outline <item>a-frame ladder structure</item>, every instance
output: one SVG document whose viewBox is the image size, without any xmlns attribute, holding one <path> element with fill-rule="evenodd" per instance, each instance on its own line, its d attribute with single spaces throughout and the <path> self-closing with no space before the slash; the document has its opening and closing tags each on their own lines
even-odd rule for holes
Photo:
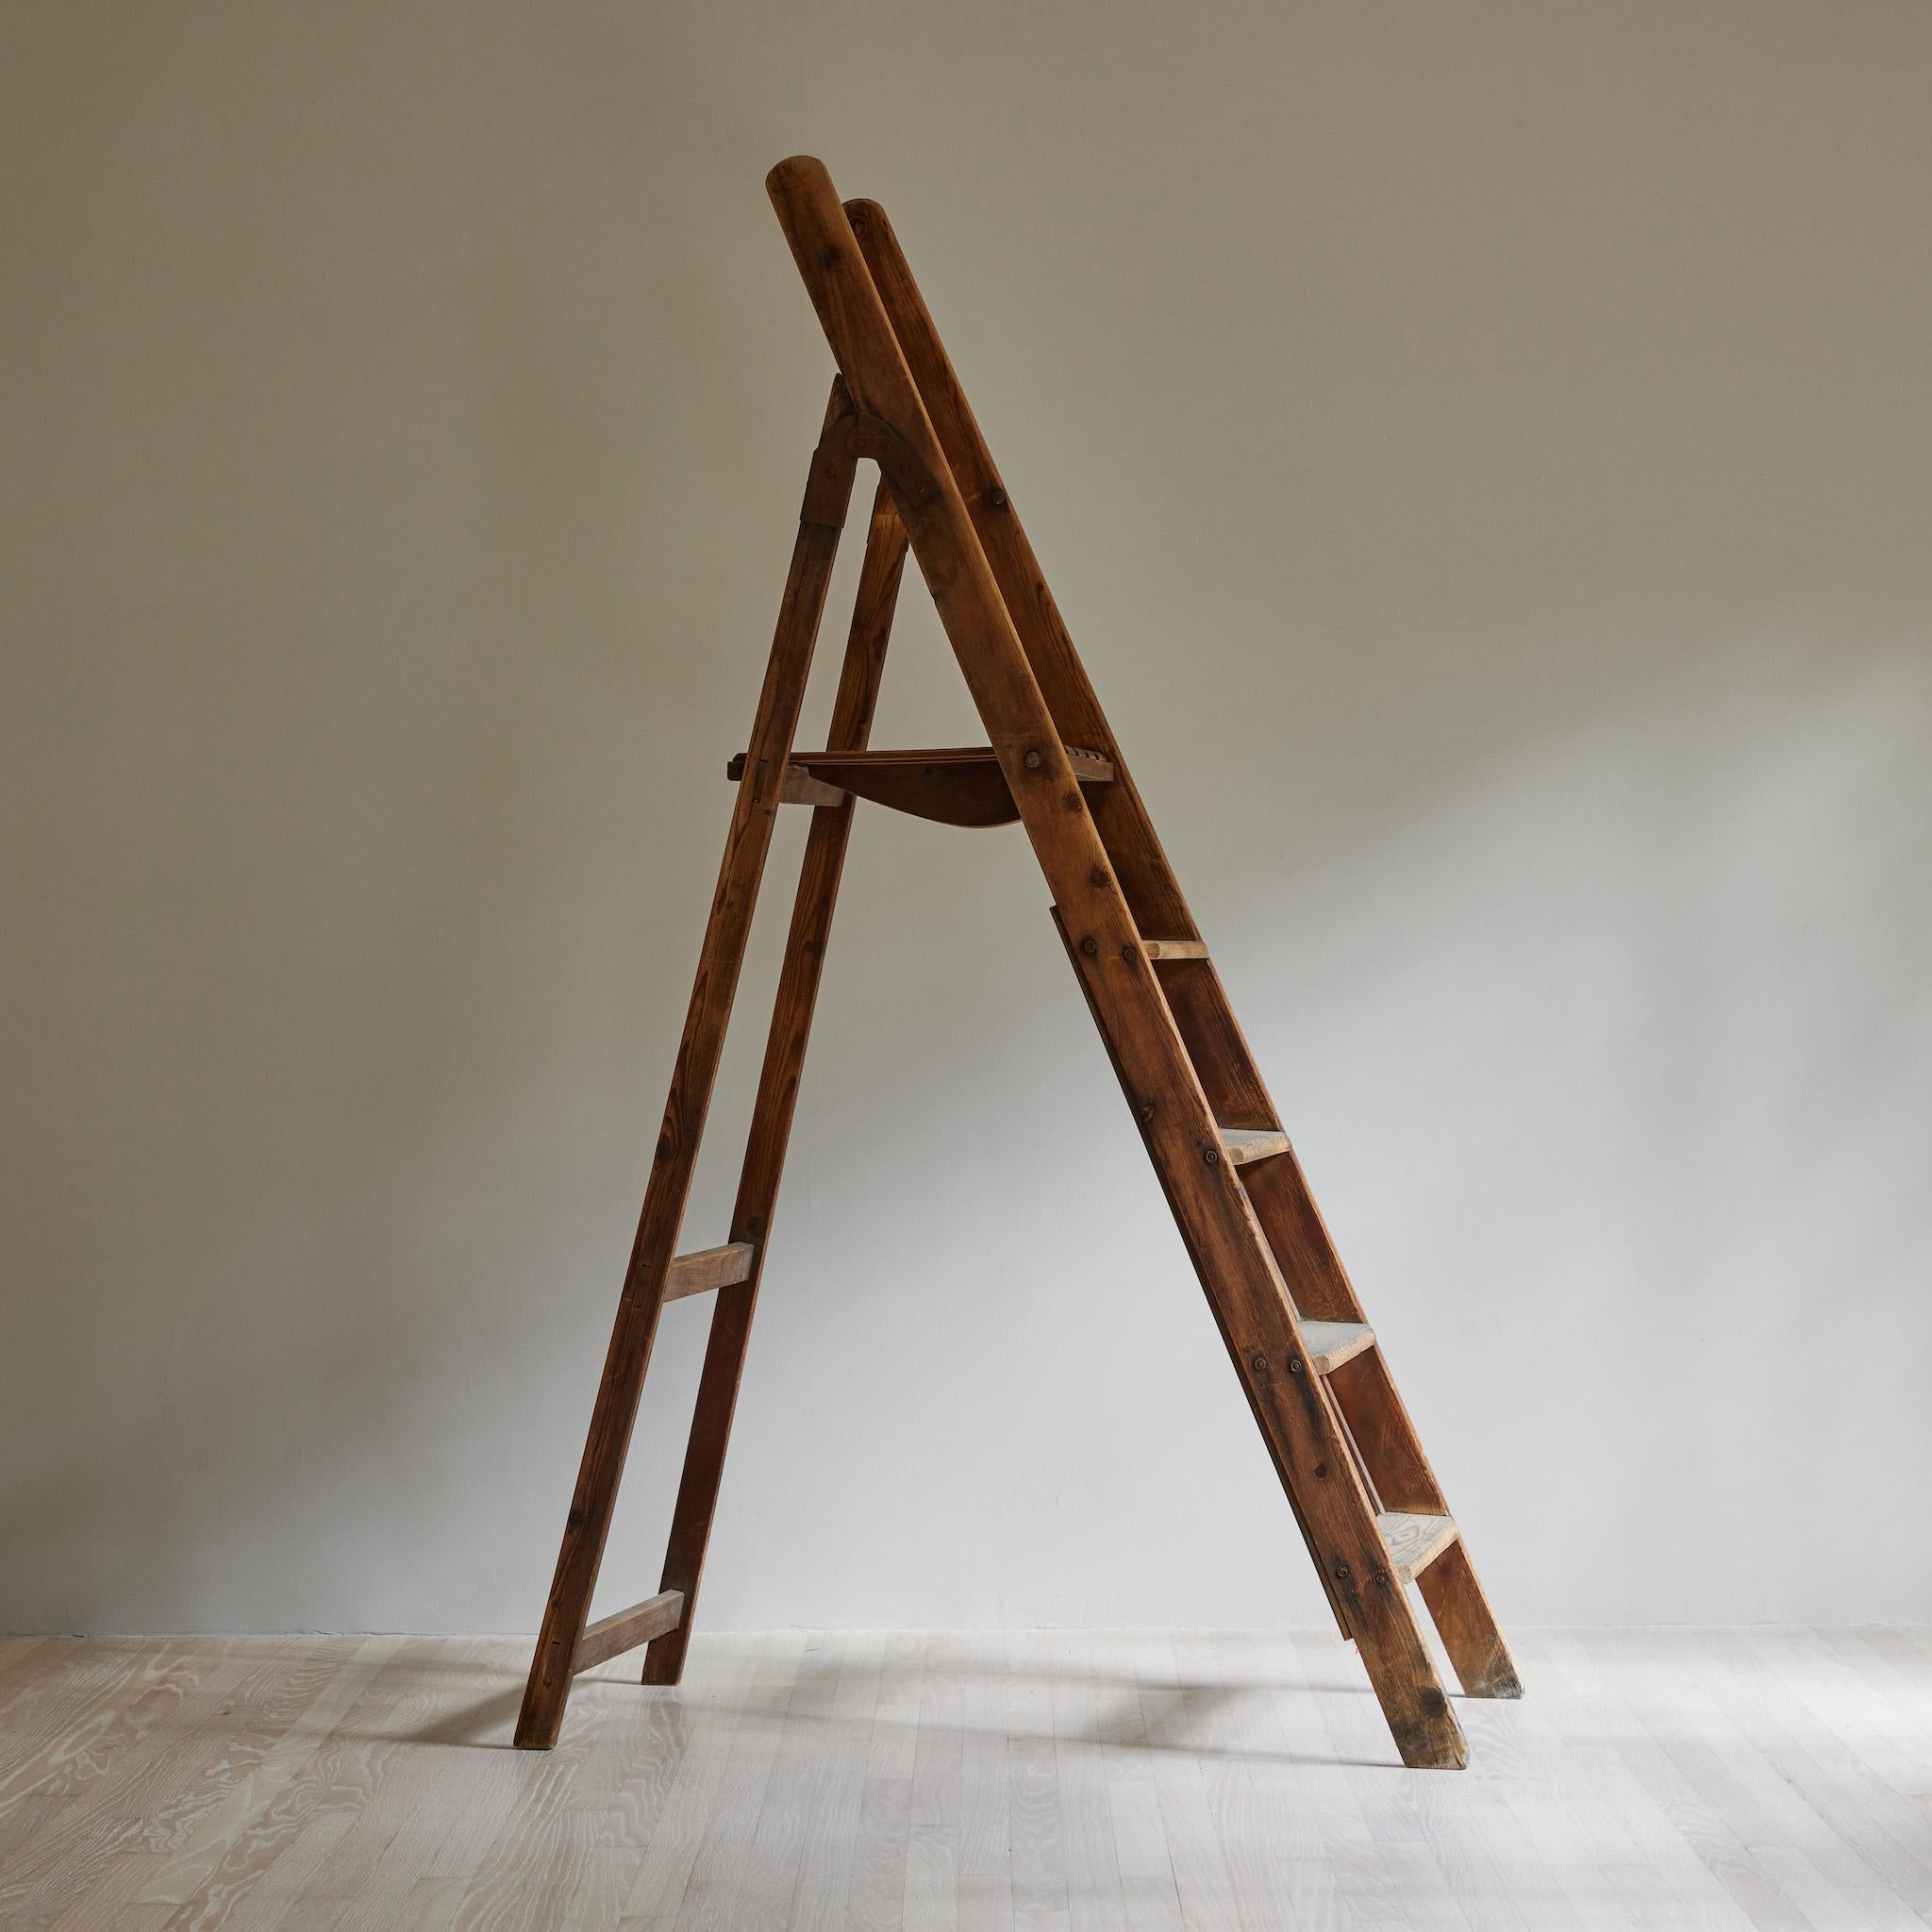
<svg viewBox="0 0 1932 1932">
<path fill-rule="evenodd" d="M 727 841 L 635 1242 L 515 1736 L 525 1748 L 555 1744 L 574 1674 L 643 1643 L 645 1684 L 675 1685 L 682 1671 L 856 796 L 962 825 L 1022 821 L 1054 899 L 1053 916 L 1344 1637 L 1355 1641 L 1407 1765 L 1458 1768 L 1468 1753 L 1405 1586 L 1414 1580 L 1467 1695 L 1517 1697 L 1520 1683 L 1484 1592 L 1119 750 L 883 210 L 869 201 L 841 204 L 822 163 L 798 157 L 774 168 L 766 185 L 840 370 L 810 466 L 772 652 L 739 782 Z M 787 802 L 811 807 L 812 817 L 727 1244 L 678 1257 L 675 1247 L 776 811 Z M 658 1595 L 594 1624 L 586 1621 L 662 1304 L 699 1291 L 714 1294 L 711 1329 Z M 928 586 L 987 732 L 988 747 L 899 753 L 866 746 L 908 545 Z M 796 753 L 792 740 L 858 458 L 881 472 L 825 749 Z"/>
</svg>

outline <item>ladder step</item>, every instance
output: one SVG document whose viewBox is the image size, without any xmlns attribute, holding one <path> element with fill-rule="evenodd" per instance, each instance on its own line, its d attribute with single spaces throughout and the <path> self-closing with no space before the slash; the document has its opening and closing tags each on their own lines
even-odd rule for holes
<svg viewBox="0 0 1932 1932">
<path fill-rule="evenodd" d="M 941 823 L 975 827 L 1013 824 L 1020 814 L 993 747 L 990 746 L 792 752 L 781 779 L 779 802 L 836 803 L 835 794 L 851 793 L 901 811 Z M 1077 781 L 1084 785 L 1110 783 L 1115 774 L 1111 760 L 1074 746 L 1062 746 Z M 737 783 L 744 776 L 745 754 L 738 754 L 727 763 L 727 776 Z"/>
<path fill-rule="evenodd" d="M 1172 939 L 1168 940 L 1143 940 L 1141 943 L 1144 954 L 1150 960 L 1158 961 L 1180 959 L 1207 959 L 1209 956 L 1205 941 Z"/>
<path fill-rule="evenodd" d="M 1374 1330 L 1365 1324 L 1326 1321 L 1303 1321 L 1300 1325 L 1307 1360 L 1316 1373 L 1324 1374 L 1374 1344 Z"/>
<path fill-rule="evenodd" d="M 1457 1530 L 1454 1520 L 1446 1515 L 1387 1511 L 1376 1518 L 1394 1570 L 1401 1583 L 1407 1584 L 1457 1539 Z"/>
<path fill-rule="evenodd" d="M 753 1244 L 739 1241 L 694 1252 L 674 1258 L 667 1274 L 664 1300 L 669 1301 L 741 1283 L 750 1277 L 756 1250 Z"/>
<path fill-rule="evenodd" d="M 1223 1146 L 1230 1162 L 1240 1166 L 1287 1153 L 1291 1147 L 1287 1135 L 1279 1129 L 1257 1128 L 1233 1128 L 1223 1126 L 1219 1130 Z"/>
<path fill-rule="evenodd" d="M 683 1615 L 684 1593 L 675 1590 L 663 1591 L 637 1605 L 587 1625 L 579 1640 L 573 1666 L 573 1674 L 583 1672 L 676 1628 Z"/>
</svg>

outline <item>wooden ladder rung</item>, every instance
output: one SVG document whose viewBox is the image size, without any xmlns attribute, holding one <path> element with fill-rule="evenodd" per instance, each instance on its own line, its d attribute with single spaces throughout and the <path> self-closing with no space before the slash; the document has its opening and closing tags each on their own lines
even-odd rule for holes
<svg viewBox="0 0 1932 1932">
<path fill-rule="evenodd" d="M 1317 1374 L 1326 1374 L 1374 1344 L 1374 1331 L 1367 1324 L 1305 1320 L 1299 1324 L 1307 1361 Z"/>
<path fill-rule="evenodd" d="M 1182 959 L 1207 959 L 1209 956 L 1206 942 L 1199 940 L 1172 939 L 1164 940 L 1143 940 L 1141 943 L 1143 952 L 1150 960 L 1160 961 Z"/>
<path fill-rule="evenodd" d="M 1291 1148 L 1287 1134 L 1278 1129 L 1261 1128 L 1234 1128 L 1223 1126 L 1218 1131 L 1228 1160 L 1234 1165 L 1240 1166 L 1287 1153 Z"/>
<path fill-rule="evenodd" d="M 1454 1520 L 1446 1515 L 1385 1510 L 1376 1519 L 1394 1571 L 1403 1585 L 1410 1581 L 1456 1541 L 1458 1533 Z"/>
<path fill-rule="evenodd" d="M 741 1283 L 750 1277 L 756 1251 L 752 1243 L 735 1242 L 698 1251 L 674 1258 L 667 1274 L 664 1300 L 668 1301 Z"/>
<path fill-rule="evenodd" d="M 682 1618 L 685 1598 L 681 1591 L 664 1591 L 643 1602 L 587 1625 L 579 1641 L 573 1666 L 575 1675 L 676 1628 Z"/>
</svg>

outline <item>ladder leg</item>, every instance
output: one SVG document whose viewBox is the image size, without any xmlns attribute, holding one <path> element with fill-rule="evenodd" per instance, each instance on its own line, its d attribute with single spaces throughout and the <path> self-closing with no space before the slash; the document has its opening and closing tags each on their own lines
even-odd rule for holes
<svg viewBox="0 0 1932 1932">
<path fill-rule="evenodd" d="M 1378 1345 L 1335 1370 L 1329 1378 L 1331 1391 L 1344 1414 L 1389 1508 L 1447 1514 L 1447 1504 Z M 1511 1699 L 1523 1696 L 1523 1685 L 1460 1533 L 1456 1541 L 1415 1579 L 1465 1693 L 1472 1697 Z"/>
<path fill-rule="evenodd" d="M 1391 1569 L 1373 1501 L 1358 1475 L 1345 1426 L 1320 1376 L 1306 1373 L 1291 1301 L 1273 1266 L 1253 1267 L 1267 1253 L 1265 1239 L 1242 1191 L 1241 1204 L 1253 1254 L 1219 1236 L 1195 1187 L 1188 1150 L 1169 1150 L 1158 1126 L 1159 1112 L 1136 1104 L 1137 1085 L 1121 1012 L 1097 999 L 1058 907 L 1053 913 L 1105 1047 L 1141 1125 L 1156 1168 L 1255 1417 L 1342 1633 L 1356 1643 L 1404 1762 L 1411 1768 L 1459 1768 L 1467 1763 L 1467 1744 L 1440 1684 L 1409 1600 Z M 1150 1030 L 1143 1016 L 1125 1024 Z"/>
<path fill-rule="evenodd" d="M 558 1736 L 664 1296 L 666 1275 L 687 1200 L 776 811 L 781 777 L 790 754 L 853 477 L 854 464 L 842 422 L 849 409 L 841 385 L 835 384 L 823 436 L 812 460 L 799 528 L 658 1141 L 516 1731 L 519 1747 L 549 1749 Z"/>
<path fill-rule="evenodd" d="M 659 1591 L 681 1592 L 684 1609 L 677 1624 L 649 1644 L 641 1680 L 648 1685 L 675 1685 L 681 1679 L 807 1046 L 850 831 L 854 801 L 848 793 L 840 804 L 815 808 L 808 841 L 729 1237 L 755 1246 L 755 1259 L 747 1280 L 718 1291 Z M 867 742 L 908 545 L 904 526 L 882 478 L 874 505 L 843 667 L 827 736 L 829 750 L 860 750 Z"/>
</svg>

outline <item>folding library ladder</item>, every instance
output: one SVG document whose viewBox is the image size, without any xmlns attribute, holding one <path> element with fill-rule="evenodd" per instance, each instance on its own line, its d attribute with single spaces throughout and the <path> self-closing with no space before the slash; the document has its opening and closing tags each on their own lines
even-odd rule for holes
<svg viewBox="0 0 1932 1932">
<path fill-rule="evenodd" d="M 883 210 L 869 201 L 841 204 L 822 163 L 801 156 L 776 166 L 766 185 L 840 371 L 808 475 L 794 548 L 748 750 L 728 767 L 740 787 L 658 1146 L 515 1737 L 520 1746 L 555 1744 L 574 1674 L 646 1642 L 644 1683 L 675 1685 L 682 1670 L 856 797 L 956 825 L 1022 822 L 1054 898 L 1054 919 L 1344 1637 L 1356 1643 L 1407 1765 L 1459 1768 L 1468 1754 L 1405 1587 L 1414 1580 L 1469 1696 L 1516 1697 L 1521 1686 L 1483 1590 L 1103 713 Z M 811 808 L 811 821 L 727 1244 L 674 1256 L 776 810 L 788 803 Z M 658 1594 L 594 1624 L 586 1622 L 660 1310 L 667 1299 L 715 1296 L 706 1359 Z M 866 744 L 908 545 L 926 581 L 991 741 L 980 748 L 874 751 Z M 858 458 L 881 472 L 825 749 L 800 753 L 791 742 Z"/>
</svg>

